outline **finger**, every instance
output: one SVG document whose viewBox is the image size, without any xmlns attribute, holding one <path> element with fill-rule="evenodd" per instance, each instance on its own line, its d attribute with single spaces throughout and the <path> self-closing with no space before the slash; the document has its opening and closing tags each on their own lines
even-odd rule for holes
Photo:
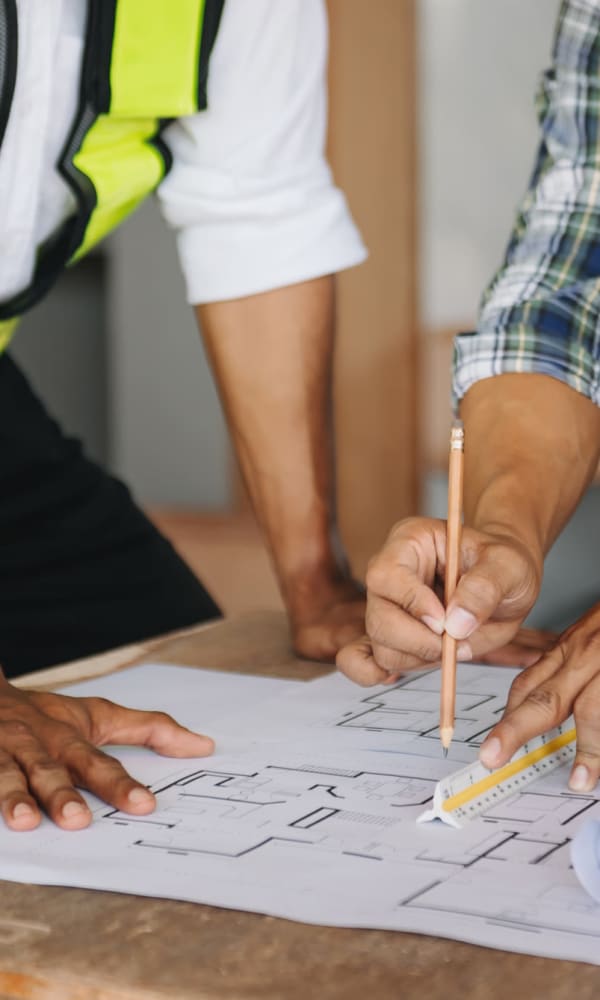
<svg viewBox="0 0 600 1000">
<path fill-rule="evenodd" d="M 440 646 L 440 655 L 433 657 L 425 657 L 405 652 L 401 650 L 394 650 L 376 643 L 371 643 L 373 656 L 377 665 L 388 673 L 405 673 L 429 668 L 440 663 L 441 655 L 441 643 Z M 469 643 L 463 641 L 457 645 L 457 661 L 466 662 L 472 660 L 472 653 Z"/>
<path fill-rule="evenodd" d="M 375 650 L 367 636 L 341 649 L 336 658 L 336 667 L 350 679 L 362 686 L 372 686 L 380 684 L 393 684 L 408 670 L 425 669 L 431 665 L 410 657 L 379 647 Z M 470 659 L 469 651 L 464 649 L 466 645 L 461 643 L 457 651 L 457 659 Z"/>
<path fill-rule="evenodd" d="M 61 751 L 62 759 L 79 786 L 85 788 L 107 803 L 122 811 L 138 815 L 145 815 L 155 809 L 156 801 L 154 795 L 142 784 L 132 778 L 117 760 L 99 750 L 83 739 L 76 738 L 63 745 Z"/>
<path fill-rule="evenodd" d="M 574 708 L 577 737 L 576 754 L 569 781 L 570 789 L 579 792 L 590 792 L 595 788 L 600 777 L 600 677 L 597 676 L 587 684 L 575 701 Z"/>
<path fill-rule="evenodd" d="M 211 754 L 214 750 L 215 744 L 211 738 L 194 732 L 180 725 L 170 716 L 162 712 L 152 712 L 129 709 L 101 698 L 87 698 L 83 700 L 90 715 L 91 727 L 90 743 L 100 746 L 111 744 L 145 746 L 164 756 L 184 758 L 203 757 Z"/>
<path fill-rule="evenodd" d="M 523 627 L 518 630 L 514 640 L 524 647 L 529 647 L 533 649 L 545 652 L 549 651 L 555 647 L 560 638 L 560 634 L 552 631 L 525 627 Z"/>
<path fill-rule="evenodd" d="M 4 752 L 0 752 L 0 807 L 4 821 L 9 828 L 18 831 L 31 830 L 38 826 L 41 819 L 40 811 L 35 800 L 31 795 L 24 774 L 10 755 Z"/>
<path fill-rule="evenodd" d="M 480 748 L 480 758 L 486 767 L 501 767 L 527 741 L 557 726 L 569 716 L 576 699 L 598 671 L 594 656 L 582 654 L 577 657 L 577 670 L 572 669 L 572 654 L 561 641 L 557 648 L 514 680 L 513 688 L 517 687 L 516 707 L 506 711 L 501 721 L 491 732 Z M 531 687 L 532 678 L 545 678 Z M 522 691 L 527 691 L 525 697 L 521 699 Z"/>
<path fill-rule="evenodd" d="M 402 608 L 387 599 L 379 597 L 368 599 L 365 622 L 367 635 L 374 645 L 388 648 L 391 652 L 404 653 L 424 663 L 434 663 L 439 660 L 442 653 L 442 638 Z"/>
<path fill-rule="evenodd" d="M 524 670 L 516 677 L 511 686 L 505 709 L 505 713 L 514 711 L 537 689 L 554 677 L 565 665 L 568 658 L 568 650 L 565 644 L 559 642 L 551 651 L 538 659 L 535 663 Z"/>
<path fill-rule="evenodd" d="M 472 647 L 473 658 L 480 662 L 489 663 L 502 666 L 521 667 L 530 667 L 541 660 L 544 654 L 550 651 L 557 645 L 559 638 L 558 634 L 548 631 L 525 628 L 519 629 L 512 640 L 497 648 L 493 644 L 498 641 L 500 633 L 495 631 L 488 633 L 488 629 L 493 624 L 488 622 L 469 640 Z M 480 642 L 486 646 L 491 642 L 493 648 L 480 651 Z M 507 623 L 497 623 L 505 628 Z"/>
<path fill-rule="evenodd" d="M 440 662 L 442 651 L 442 639 L 423 624 L 389 601 L 379 598 L 368 601 L 366 621 L 368 637 L 371 643 L 373 657 L 377 666 L 390 673 L 401 673 L 424 668 Z M 470 644 L 462 642 L 457 649 L 457 656 L 460 661 L 467 661 L 473 658 Z"/>
<path fill-rule="evenodd" d="M 506 644 L 498 649 L 493 650 L 480 654 L 473 650 L 473 658 L 482 663 L 489 663 L 497 666 L 516 667 L 527 668 L 539 661 L 543 654 L 541 651 L 515 641 Z"/>
<path fill-rule="evenodd" d="M 373 655 L 372 647 L 368 637 L 364 637 L 351 643 L 340 650 L 336 657 L 336 667 L 349 679 L 362 686 L 372 686 L 386 682 L 389 678 L 389 673 L 377 665 Z"/>
<path fill-rule="evenodd" d="M 501 545 L 491 545 L 482 550 L 473 568 L 466 571 L 459 580 L 453 597 L 448 606 L 445 622 L 445 627 L 449 634 L 459 640 L 467 639 L 484 623 L 494 616 L 507 620 L 509 609 L 503 608 L 500 615 L 501 605 L 507 604 L 516 608 L 519 604 L 518 598 L 527 591 L 530 582 L 522 579 L 523 564 L 510 549 Z"/>
<path fill-rule="evenodd" d="M 489 620 L 471 635 L 468 640 L 474 660 L 478 662 L 488 662 L 500 665 L 521 666 L 529 666 L 538 661 L 543 653 L 547 652 L 556 645 L 559 638 L 552 633 L 546 633 L 528 629 L 517 629 L 518 622 L 502 620 Z"/>
<path fill-rule="evenodd" d="M 334 662 L 338 651 L 345 646 L 359 639 L 364 633 L 364 610 L 363 613 L 353 621 L 338 625 L 325 625 L 319 622 L 309 626 L 304 626 L 296 632 L 294 644 L 296 652 L 303 657 L 322 662 Z"/>
<path fill-rule="evenodd" d="M 437 568 L 438 556 L 433 533 L 420 531 L 418 535 L 411 533 L 410 524 L 405 525 L 394 535 L 381 552 L 369 565 L 366 577 L 367 591 L 375 596 L 385 598 L 404 610 L 414 618 L 423 621 L 434 633 L 441 634 L 444 627 L 444 606 L 432 588 Z"/>
<path fill-rule="evenodd" d="M 62 828 L 70 830 L 82 829 L 91 822 L 90 810 L 80 794 L 75 788 L 71 777 L 66 768 L 49 754 L 46 748 L 24 723 L 4 723 L 0 729 L 0 738 L 2 742 L 2 750 L 11 757 L 23 773 L 30 791 L 51 819 Z M 28 816 L 24 810 L 19 810 L 19 814 L 26 820 Z M 29 796 L 24 805 L 29 805 Z"/>
</svg>

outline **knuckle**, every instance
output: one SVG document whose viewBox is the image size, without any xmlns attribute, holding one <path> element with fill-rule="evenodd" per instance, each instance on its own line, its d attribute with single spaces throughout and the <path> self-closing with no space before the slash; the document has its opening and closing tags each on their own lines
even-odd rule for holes
<svg viewBox="0 0 600 1000">
<path fill-rule="evenodd" d="M 596 628 L 585 632 L 580 638 L 581 648 L 581 652 L 596 657 L 600 651 L 600 629 Z"/>
<path fill-rule="evenodd" d="M 150 713 L 150 718 L 153 723 L 164 725 L 172 725 L 176 723 L 172 716 L 167 713 L 163 711 L 154 711 Z"/>
<path fill-rule="evenodd" d="M 60 754 L 62 759 L 69 762 L 92 756 L 97 751 L 93 745 L 78 737 L 73 735 L 63 741 L 61 745 Z"/>
<path fill-rule="evenodd" d="M 394 672 L 398 666 L 399 662 L 402 658 L 398 653 L 383 646 L 375 646 L 373 648 L 373 659 L 378 667 L 387 672 Z"/>
<path fill-rule="evenodd" d="M 370 640 L 374 643 L 385 643 L 387 630 L 385 620 L 383 615 L 372 608 L 367 608 L 365 623 L 366 632 Z"/>
<path fill-rule="evenodd" d="M 28 724 L 20 720 L 8 720 L 0 722 L 0 735 L 4 738 L 22 740 L 32 736 L 32 730 Z"/>
<path fill-rule="evenodd" d="M 585 726 L 596 726 L 599 731 L 599 742 L 600 740 L 600 699 L 585 690 L 575 698 L 574 707 L 574 715 L 577 723 L 581 723 Z"/>
<path fill-rule="evenodd" d="M 38 758 L 25 764 L 25 769 L 30 780 L 35 783 L 39 781 L 43 781 L 48 778 L 64 776 L 64 769 L 55 761 L 50 758 Z"/>
<path fill-rule="evenodd" d="M 425 657 L 421 657 L 418 653 L 400 652 L 392 651 L 384 647 L 385 648 L 374 650 L 374 658 L 378 666 L 388 674 L 399 673 L 413 669 L 417 669 L 424 664 Z"/>
<path fill-rule="evenodd" d="M 548 719 L 557 721 L 561 718 L 562 712 L 562 700 L 559 692 L 556 688 L 549 685 L 542 685 L 531 690 L 527 697 L 528 703 L 533 706 Z"/>
<path fill-rule="evenodd" d="M 421 660 L 428 663 L 434 663 L 440 660 L 441 652 L 439 648 L 435 648 L 431 646 L 421 646 L 414 651 L 414 655 Z"/>
<path fill-rule="evenodd" d="M 510 694 L 522 698 L 527 696 L 534 687 L 535 682 L 531 679 L 526 669 L 516 676 L 511 685 Z"/>
<path fill-rule="evenodd" d="M 90 744 L 85 747 L 82 751 L 82 764 L 88 773 L 111 772 L 116 773 L 120 773 L 123 769 L 121 765 L 117 760 Z"/>
<path fill-rule="evenodd" d="M 419 586 L 415 583 L 408 585 L 404 593 L 402 604 L 407 613 L 411 614 L 418 608 L 419 592 Z"/>
<path fill-rule="evenodd" d="M 110 711 L 114 707 L 114 703 L 108 699 L 103 697 L 95 696 L 87 699 L 87 703 L 88 707 L 92 712 L 97 711 L 101 712 Z"/>
<path fill-rule="evenodd" d="M 381 555 L 379 555 L 370 560 L 367 569 L 365 580 L 366 586 L 368 591 L 375 594 L 380 594 L 384 592 L 387 586 L 388 580 L 388 573 Z"/>
<path fill-rule="evenodd" d="M 577 742 L 577 758 L 576 763 L 584 762 L 592 765 L 596 765 L 600 759 L 600 733 L 598 742 L 595 746 L 586 738 L 585 740 Z"/>
<path fill-rule="evenodd" d="M 495 580 L 483 574 L 467 574 L 462 579 L 460 583 L 462 593 L 462 597 L 468 597 L 468 606 L 471 610 L 476 611 L 480 609 L 486 609 L 495 608 L 500 601 L 501 597 L 501 592 L 499 586 Z"/>
</svg>

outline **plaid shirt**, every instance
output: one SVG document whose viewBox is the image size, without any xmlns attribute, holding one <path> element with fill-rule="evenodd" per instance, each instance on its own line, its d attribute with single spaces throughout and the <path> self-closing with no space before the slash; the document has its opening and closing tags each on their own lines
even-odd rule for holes
<svg viewBox="0 0 600 1000">
<path fill-rule="evenodd" d="M 556 377 L 600 405 L 600 0 L 563 0 L 553 50 L 553 68 L 543 76 L 538 99 L 541 142 L 532 179 L 519 212 L 503 263 L 483 296 L 478 331 L 456 337 L 453 392 L 456 403 L 476 381 L 506 372 L 541 373 Z"/>
</svg>

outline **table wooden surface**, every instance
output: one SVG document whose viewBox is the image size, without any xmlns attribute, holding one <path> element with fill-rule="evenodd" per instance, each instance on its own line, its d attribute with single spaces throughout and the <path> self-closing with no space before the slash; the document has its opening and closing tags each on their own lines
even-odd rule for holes
<svg viewBox="0 0 600 1000">
<path fill-rule="evenodd" d="M 527 998 L 591 1000 L 600 996 L 600 967 L 528 957 L 423 936 L 392 932 L 315 927 L 255 914 L 186 903 L 67 888 L 41 887 L 2 882 L 0 917 L 0 1000 L 163 1000 L 168 997 L 183 1000 L 394 1000 L 417 997 L 423 1000 L 521 1000 Z M 305 680 L 323 674 L 325 667 L 297 660 L 291 653 L 283 615 L 265 612 L 223 622 L 158 643 L 148 644 L 40 674 L 35 679 L 38 685 L 94 676 L 146 655 L 155 660 Z"/>
</svg>

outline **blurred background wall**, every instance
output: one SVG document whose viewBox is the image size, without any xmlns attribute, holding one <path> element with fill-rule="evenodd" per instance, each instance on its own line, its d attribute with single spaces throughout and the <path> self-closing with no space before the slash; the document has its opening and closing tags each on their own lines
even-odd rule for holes
<svg viewBox="0 0 600 1000">
<path fill-rule="evenodd" d="M 365 25 L 362 0 L 330 0 L 332 62 L 331 81 L 331 152 L 333 164 L 372 250 L 368 265 L 342 278 L 337 392 L 341 447 L 341 497 L 343 520 L 358 569 L 395 519 L 416 508 L 439 514 L 444 508 L 450 347 L 453 333 L 474 323 L 479 294 L 499 262 L 516 207 L 526 186 L 537 140 L 534 97 L 538 76 L 547 63 L 559 0 L 377 0 Z M 90 259 L 66 276 L 49 300 L 25 319 L 14 350 L 53 411 L 67 427 L 84 438 L 91 453 L 122 475 L 195 565 L 204 565 L 227 609 L 277 603 L 276 590 L 240 490 L 218 401 L 190 309 L 185 304 L 172 236 L 162 224 L 155 205 L 149 202 Z M 545 607 L 555 618 L 564 602 L 565 565 L 573 568 L 582 589 L 590 588 L 593 572 L 584 539 L 597 507 L 593 496 L 552 565 Z M 367 388 L 361 407 L 355 403 L 357 371 Z M 361 75 L 354 73 L 357 46 L 361 47 Z"/>
</svg>

